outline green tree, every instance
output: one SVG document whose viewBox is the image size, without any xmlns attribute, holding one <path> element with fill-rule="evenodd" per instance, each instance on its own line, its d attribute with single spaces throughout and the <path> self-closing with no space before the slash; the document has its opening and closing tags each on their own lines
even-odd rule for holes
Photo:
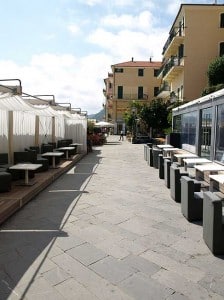
<svg viewBox="0 0 224 300">
<path fill-rule="evenodd" d="M 125 113 L 123 117 L 128 130 L 131 131 L 135 125 L 136 119 L 140 117 L 139 116 L 141 110 L 143 106 L 142 104 L 136 101 L 133 101 L 130 105 L 129 109 Z"/>
<path fill-rule="evenodd" d="M 202 92 L 202 96 L 204 96 L 211 93 L 219 90 L 223 88 L 224 88 L 224 55 L 216 58 L 209 64 L 207 73 L 208 79 L 208 87 L 205 88 Z"/>
<path fill-rule="evenodd" d="M 168 110 L 167 104 L 161 99 L 153 99 L 148 106 L 144 105 L 141 110 L 139 115 L 141 119 L 144 123 L 148 131 L 149 133 L 151 127 L 152 131 L 152 136 L 164 134 L 164 130 L 169 127 L 168 116 L 169 111 Z"/>
<path fill-rule="evenodd" d="M 128 131 L 131 131 L 132 128 L 134 123 L 134 117 L 130 112 L 126 112 L 124 115 L 124 120 Z"/>
</svg>

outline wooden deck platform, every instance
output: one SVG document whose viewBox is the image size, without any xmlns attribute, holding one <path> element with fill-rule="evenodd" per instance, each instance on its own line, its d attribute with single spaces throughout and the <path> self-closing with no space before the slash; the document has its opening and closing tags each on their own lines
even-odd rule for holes
<svg viewBox="0 0 224 300">
<path fill-rule="evenodd" d="M 47 171 L 38 173 L 35 173 L 35 177 L 34 179 L 36 183 L 31 186 L 26 186 L 18 185 L 19 181 L 12 181 L 12 188 L 10 192 L 0 192 L 0 225 L 13 214 L 31 200 L 39 193 L 60 176 L 66 172 L 80 160 L 85 154 L 75 154 L 71 160 L 62 160 L 56 169 L 51 168 Z"/>
</svg>

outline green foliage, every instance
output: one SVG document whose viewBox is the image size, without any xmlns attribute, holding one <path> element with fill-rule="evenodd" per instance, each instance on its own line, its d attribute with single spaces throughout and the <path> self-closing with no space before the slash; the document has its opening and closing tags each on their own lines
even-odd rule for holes
<svg viewBox="0 0 224 300">
<path fill-rule="evenodd" d="M 141 110 L 143 105 L 140 103 L 136 101 L 133 101 L 130 106 L 129 109 L 129 111 L 125 112 L 124 116 L 123 116 L 127 129 L 127 130 L 132 131 L 133 126 L 135 126 L 135 119 L 138 118 L 139 118 L 139 113 Z"/>
<path fill-rule="evenodd" d="M 151 127 L 153 135 L 162 135 L 166 132 L 169 132 L 172 123 L 172 119 L 168 122 L 168 118 L 170 111 L 167 104 L 161 99 L 153 99 L 148 105 L 139 103 L 138 101 L 133 101 L 130 107 L 130 110 L 124 114 L 124 118 L 127 129 L 131 131 L 135 125 L 136 120 L 137 118 L 141 129 L 145 129 L 149 134 Z"/>
<path fill-rule="evenodd" d="M 204 96 L 216 91 L 217 91 L 224 88 L 224 83 L 220 84 L 214 86 L 210 86 L 205 88 L 202 93 L 202 96 Z"/>
<path fill-rule="evenodd" d="M 93 122 L 89 120 L 87 122 L 87 132 L 92 133 L 94 132 L 94 122 Z"/>
<path fill-rule="evenodd" d="M 127 130 L 131 131 L 132 128 L 134 123 L 134 116 L 131 114 L 127 112 L 124 114 L 124 119 L 127 129 Z"/>
<path fill-rule="evenodd" d="M 181 101 L 177 101 L 173 103 L 169 105 L 169 103 L 167 108 L 168 110 L 168 114 L 167 119 L 169 126 L 168 130 L 166 131 L 171 131 L 168 133 L 172 132 L 172 117 L 173 119 L 172 113 L 172 109 L 176 108 L 177 107 L 186 103 L 187 103 L 187 101 L 179 102 Z"/>
<path fill-rule="evenodd" d="M 210 86 L 215 86 L 219 84 L 223 84 L 224 82 L 224 54 L 223 56 L 215 58 L 209 65 L 207 74 L 208 74 L 209 87 Z"/>
<path fill-rule="evenodd" d="M 141 119 L 144 123 L 147 128 L 148 132 L 149 131 L 151 127 L 153 130 L 153 134 L 163 134 L 165 129 L 169 127 L 168 116 L 169 111 L 168 110 L 167 104 L 161 99 L 155 99 L 151 101 L 151 102 L 148 106 L 144 105 L 141 110 L 139 115 Z"/>
</svg>

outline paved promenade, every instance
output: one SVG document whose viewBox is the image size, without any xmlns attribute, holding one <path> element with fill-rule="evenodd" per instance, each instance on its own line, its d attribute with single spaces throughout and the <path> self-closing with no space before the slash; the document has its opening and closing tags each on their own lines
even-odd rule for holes
<svg viewBox="0 0 224 300">
<path fill-rule="evenodd" d="M 0 227 L 0 299 L 48 300 L 151 300 L 224 299 L 224 257 L 216 257 L 212 255 L 202 239 L 202 224 L 189 223 L 180 213 L 180 205 L 171 199 L 170 192 L 158 176 L 158 170 L 148 166 L 143 157 L 143 145 L 132 145 L 128 141 L 118 142 L 119 136 L 110 136 L 106 145 L 96 148 L 67 173 L 63 175 L 31 201 Z"/>
</svg>

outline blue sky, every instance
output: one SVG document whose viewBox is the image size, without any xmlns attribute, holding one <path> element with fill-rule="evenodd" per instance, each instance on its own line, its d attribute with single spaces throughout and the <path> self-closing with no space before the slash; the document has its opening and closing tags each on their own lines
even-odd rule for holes
<svg viewBox="0 0 224 300">
<path fill-rule="evenodd" d="M 13 78 L 18 78 L 22 80 L 23 92 L 31 94 L 54 94 L 57 102 L 70 102 L 73 107 L 80 107 L 90 113 L 96 113 L 101 109 L 104 99 L 102 91 L 104 87 L 103 80 L 111 70 L 111 65 L 117 63 L 131 60 L 132 56 L 136 60 L 148 60 L 150 56 L 155 60 L 161 60 L 162 48 L 168 37 L 170 29 L 182 1 L 176 0 L 39 0 L 8 0 L 1 2 L 0 35 L 0 79 Z M 184 3 L 212 4 L 216 1 L 184 1 Z M 217 1 L 218 5 L 224 1 Z"/>
</svg>

